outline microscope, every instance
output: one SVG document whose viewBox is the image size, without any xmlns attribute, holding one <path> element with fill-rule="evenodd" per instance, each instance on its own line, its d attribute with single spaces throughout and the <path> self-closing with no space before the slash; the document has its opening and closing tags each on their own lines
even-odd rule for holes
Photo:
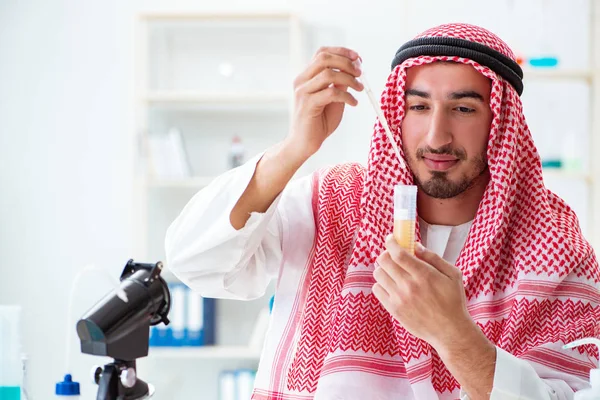
<svg viewBox="0 0 600 400">
<path fill-rule="evenodd" d="M 169 325 L 168 315 L 171 303 L 169 289 L 164 279 L 160 276 L 163 266 L 161 262 L 150 264 L 139 263 L 129 260 L 125 266 L 120 278 L 120 288 L 108 294 L 90 309 L 77 323 L 76 328 L 81 344 L 81 351 L 86 354 L 111 357 L 114 361 L 94 370 L 93 375 L 98 387 L 96 400 L 133 400 L 149 398 L 153 395 L 154 390 L 152 386 L 137 377 L 136 359 L 148 356 L 150 326 L 162 323 Z"/>
</svg>

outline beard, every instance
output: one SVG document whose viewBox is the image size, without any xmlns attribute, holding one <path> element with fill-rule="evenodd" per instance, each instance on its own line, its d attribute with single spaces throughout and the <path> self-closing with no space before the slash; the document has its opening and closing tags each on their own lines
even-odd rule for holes
<svg viewBox="0 0 600 400">
<path fill-rule="evenodd" d="M 406 155 L 409 166 L 413 172 L 415 183 L 419 189 L 432 198 L 441 199 L 448 199 L 458 196 L 473 187 L 478 180 L 488 170 L 487 159 L 485 152 L 475 157 L 468 159 L 465 151 L 461 149 L 454 149 L 449 146 L 445 146 L 438 149 L 426 148 L 418 148 L 414 157 L 404 148 L 404 154 Z M 470 167 L 457 179 L 450 179 L 448 171 L 430 171 L 431 176 L 427 179 L 424 179 L 416 173 L 417 169 L 416 163 L 422 159 L 425 153 L 444 155 L 450 155 L 456 157 L 460 163 L 467 163 Z"/>
</svg>

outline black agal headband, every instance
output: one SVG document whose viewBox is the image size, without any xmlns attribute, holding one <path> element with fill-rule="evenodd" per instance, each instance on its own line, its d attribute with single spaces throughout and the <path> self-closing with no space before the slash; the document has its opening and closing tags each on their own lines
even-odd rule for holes
<svg viewBox="0 0 600 400">
<path fill-rule="evenodd" d="M 392 70 L 398 65 L 410 58 L 421 56 L 453 56 L 467 58 L 489 68 L 505 79 L 509 83 L 513 86 L 520 97 L 523 91 L 523 72 L 521 68 L 515 61 L 501 53 L 489 47 L 479 43 L 458 38 L 446 37 L 422 37 L 410 41 L 404 44 L 396 53 L 391 65 Z"/>
</svg>

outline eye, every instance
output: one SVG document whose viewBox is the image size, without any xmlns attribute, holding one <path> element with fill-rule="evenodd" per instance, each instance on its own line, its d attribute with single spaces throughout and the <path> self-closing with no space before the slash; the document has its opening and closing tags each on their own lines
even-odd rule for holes
<svg viewBox="0 0 600 400">
<path fill-rule="evenodd" d="M 468 107 L 460 106 L 455 109 L 462 113 L 472 113 L 476 110 Z"/>
<path fill-rule="evenodd" d="M 410 106 L 409 109 L 415 111 L 422 111 L 426 109 L 426 106 L 424 105 L 412 105 L 414 106 Z"/>
</svg>

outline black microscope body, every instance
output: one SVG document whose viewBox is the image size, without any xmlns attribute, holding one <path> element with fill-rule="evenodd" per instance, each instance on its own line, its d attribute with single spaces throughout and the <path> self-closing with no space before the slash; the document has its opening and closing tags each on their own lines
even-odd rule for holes
<svg viewBox="0 0 600 400">
<path fill-rule="evenodd" d="M 162 263 L 149 264 L 137 263 L 129 259 L 120 277 L 120 287 L 126 296 L 126 300 L 115 291 L 108 294 L 89 310 L 77 323 L 76 328 L 81 344 L 81 351 L 87 354 L 112 357 L 114 361 L 101 367 L 97 367 L 94 372 L 95 381 L 99 386 L 96 400 L 134 400 L 147 398 L 153 395 L 153 387 L 137 377 L 136 359 L 148 356 L 150 326 L 162 323 L 169 325 L 168 315 L 171 302 L 168 286 L 160 275 L 163 267 Z"/>
</svg>

